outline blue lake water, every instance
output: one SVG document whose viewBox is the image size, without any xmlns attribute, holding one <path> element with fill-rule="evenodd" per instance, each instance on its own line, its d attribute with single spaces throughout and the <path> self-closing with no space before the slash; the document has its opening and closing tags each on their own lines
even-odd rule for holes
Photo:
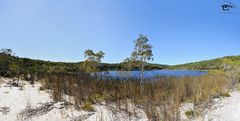
<svg viewBox="0 0 240 121">
<path fill-rule="evenodd" d="M 144 77 L 147 78 L 153 78 L 159 76 L 175 76 L 179 77 L 186 76 L 199 76 L 208 74 L 208 72 L 206 71 L 190 70 L 153 70 L 149 71 L 144 71 Z M 99 73 L 100 75 L 107 76 L 115 78 L 115 77 L 122 78 L 128 78 L 126 77 L 135 78 L 140 78 L 141 74 L 141 72 L 139 71 L 109 71 L 107 72 L 103 72 Z"/>
</svg>

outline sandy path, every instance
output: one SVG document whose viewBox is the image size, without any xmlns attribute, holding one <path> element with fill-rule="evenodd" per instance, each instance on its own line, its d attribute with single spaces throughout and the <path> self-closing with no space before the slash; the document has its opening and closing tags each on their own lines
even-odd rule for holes
<svg viewBox="0 0 240 121">
<path fill-rule="evenodd" d="M 212 121 L 240 121 L 240 92 L 238 91 L 233 91 L 235 92 L 231 92 L 231 97 L 220 99 L 217 101 L 216 102 L 211 109 L 208 110 L 206 115 L 205 115 L 203 119 L 199 119 L 197 120 Z"/>
</svg>

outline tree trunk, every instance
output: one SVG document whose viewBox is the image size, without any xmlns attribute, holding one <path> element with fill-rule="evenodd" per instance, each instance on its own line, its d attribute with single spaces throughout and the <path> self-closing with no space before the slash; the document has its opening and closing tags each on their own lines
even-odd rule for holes
<svg viewBox="0 0 240 121">
<path fill-rule="evenodd" d="M 142 62 L 141 67 L 141 79 L 140 86 L 142 89 L 143 92 L 143 87 L 144 75 L 144 62 Z"/>
</svg>

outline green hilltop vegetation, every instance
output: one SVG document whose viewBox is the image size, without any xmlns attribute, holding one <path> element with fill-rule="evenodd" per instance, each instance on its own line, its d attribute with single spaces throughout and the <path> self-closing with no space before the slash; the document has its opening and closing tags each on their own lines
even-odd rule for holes
<svg viewBox="0 0 240 121">
<path fill-rule="evenodd" d="M 98 66 L 101 71 L 117 70 L 128 70 L 125 66 L 126 62 L 123 62 L 119 63 L 112 64 L 106 63 L 102 63 L 98 65 L 100 66 Z M 149 63 L 145 66 L 145 70 L 160 70 L 165 69 L 169 67 L 169 65 L 157 64 Z M 132 65 L 133 65 L 130 70 L 139 70 L 139 67 L 133 63 Z"/>
<path fill-rule="evenodd" d="M 67 73 L 82 74 L 86 72 L 84 71 L 83 66 L 83 62 L 74 63 L 60 62 L 55 62 L 39 60 L 32 59 L 26 58 L 21 58 L 19 57 L 1 53 L 0 56 L 0 75 L 8 76 L 10 75 L 14 75 L 18 73 L 24 74 L 28 74 L 55 73 L 60 73 L 58 72 Z M 145 68 L 145 70 L 153 70 L 157 69 L 159 70 L 163 69 L 178 70 L 223 70 L 224 64 L 229 64 L 233 65 L 236 64 L 240 64 L 240 56 L 226 56 L 226 57 L 203 61 L 177 65 L 172 66 L 166 65 L 148 63 Z M 120 70 L 139 70 L 138 66 L 132 62 L 133 63 L 130 69 L 126 68 L 126 62 L 123 62 L 119 63 L 112 64 L 106 63 L 98 63 L 97 67 L 99 71 Z"/>
<path fill-rule="evenodd" d="M 26 75 L 24 74 L 32 74 L 30 75 L 37 74 L 47 73 L 60 72 L 66 72 L 70 73 L 81 72 L 83 71 L 77 66 L 80 64 L 76 63 L 72 63 L 56 62 L 45 61 L 41 60 L 37 60 L 26 58 L 22 58 L 15 56 L 9 55 L 11 54 L 6 54 L 0 53 L 0 75 L 5 76 L 12 76 L 20 74 Z"/>
<path fill-rule="evenodd" d="M 166 69 L 179 70 L 223 70 L 225 65 L 239 65 L 240 63 L 240 56 L 225 56 L 225 57 L 213 59 L 212 60 L 208 60 L 197 62 L 195 62 L 183 64 L 171 66 L 170 66 Z"/>
<path fill-rule="evenodd" d="M 0 75 L 4 76 L 8 76 L 12 75 L 12 76 L 20 74 L 26 75 L 24 74 L 31 74 L 31 75 L 35 74 L 54 73 L 65 73 L 80 74 L 84 74 L 85 72 L 83 65 L 84 62 L 71 63 L 63 62 L 54 62 L 48 61 L 38 60 L 27 58 L 23 58 L 15 56 L 9 55 L 11 54 L 6 54 L 0 53 Z M 119 70 L 128 70 L 125 66 L 125 62 L 121 62 L 123 63 L 108 64 L 110 63 L 99 63 L 97 66 L 98 70 L 100 71 Z M 146 65 L 145 70 L 164 69 L 168 67 L 168 65 L 154 64 L 150 63 Z M 131 65 L 133 65 L 130 70 L 138 70 L 138 66 L 133 64 Z"/>
</svg>

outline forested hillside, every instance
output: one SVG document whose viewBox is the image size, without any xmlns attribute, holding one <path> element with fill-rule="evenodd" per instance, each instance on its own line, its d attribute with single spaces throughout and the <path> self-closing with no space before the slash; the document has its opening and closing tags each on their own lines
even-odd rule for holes
<svg viewBox="0 0 240 121">
<path fill-rule="evenodd" d="M 83 62 L 74 63 L 58 62 L 53 62 L 40 60 L 36 60 L 27 58 L 22 58 L 8 54 L 0 53 L 0 75 L 5 76 L 12 76 L 19 75 L 19 74 L 23 75 L 32 74 L 30 75 L 37 74 L 56 73 L 70 73 L 79 74 L 79 73 L 83 74 L 85 73 L 83 67 Z M 125 70 L 129 69 L 129 68 L 125 66 L 125 63 L 107 64 L 109 63 L 101 63 L 97 65 L 99 71 L 118 70 Z M 148 70 L 159 69 L 163 69 L 168 67 L 167 65 L 153 64 L 149 64 L 145 67 L 147 71 Z M 131 66 L 130 70 L 138 70 L 139 67 L 137 65 L 131 64 Z"/>
<path fill-rule="evenodd" d="M 168 69 L 172 69 L 176 70 L 180 69 L 183 70 L 187 69 L 188 70 L 220 70 L 225 69 L 223 68 L 227 65 L 231 65 L 240 64 L 240 56 L 225 56 L 227 57 L 213 59 L 211 60 L 202 61 L 198 62 L 194 62 L 190 63 L 177 65 L 173 66 L 169 66 Z"/>
<path fill-rule="evenodd" d="M 8 54 L 0 53 L 0 75 L 5 76 L 13 76 L 21 74 L 21 75 L 34 74 L 55 73 L 63 72 L 64 73 L 84 74 L 85 73 L 83 65 L 83 62 L 74 63 L 58 62 L 53 62 L 40 60 L 36 60 L 27 58 L 22 58 Z M 145 68 L 146 70 L 163 69 L 186 70 L 184 69 L 191 70 L 221 70 L 225 67 L 223 66 L 229 65 L 240 64 L 240 56 L 226 56 L 226 57 L 209 60 L 184 64 L 177 65 L 171 66 L 158 64 L 154 64 L 148 63 Z M 136 65 L 138 64 L 130 63 L 123 62 L 121 63 L 117 63 L 113 64 L 103 63 L 98 64 L 97 67 L 99 71 L 120 70 L 139 70 L 139 66 Z"/>
</svg>

